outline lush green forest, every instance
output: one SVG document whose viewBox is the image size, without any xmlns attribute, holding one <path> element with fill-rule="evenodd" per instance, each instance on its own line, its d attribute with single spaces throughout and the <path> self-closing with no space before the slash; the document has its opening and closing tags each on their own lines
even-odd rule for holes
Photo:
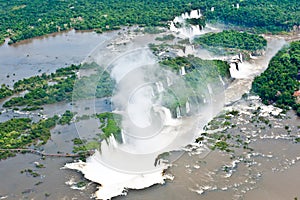
<svg viewBox="0 0 300 200">
<path fill-rule="evenodd" d="M 54 115 L 54 117 L 46 119 L 41 120 L 35 124 L 31 119 L 27 118 L 21 118 L 11 119 L 7 121 L 0 124 L 0 149 L 27 148 L 31 144 L 45 144 L 50 137 L 50 129 L 55 126 L 59 117 Z M 12 152 L 8 151 L 0 151 L 0 159 L 4 159 L 11 156 L 15 156 Z"/>
<path fill-rule="evenodd" d="M 218 33 L 209 33 L 195 39 L 194 38 L 194 42 L 203 46 L 204 47 L 209 49 L 214 48 L 219 48 L 224 49 L 224 48 L 244 50 L 247 51 L 254 52 L 258 50 L 262 50 L 266 48 L 267 42 L 262 36 L 259 36 L 255 34 L 251 34 L 244 32 L 240 32 L 232 30 L 228 30 Z"/>
<path fill-rule="evenodd" d="M 4 103 L 3 107 L 23 106 L 27 106 L 31 108 L 40 108 L 39 106 L 46 104 L 50 104 L 63 101 L 71 101 L 72 98 L 77 99 L 93 98 L 94 97 L 100 98 L 104 97 L 111 96 L 115 83 L 110 77 L 109 73 L 101 69 L 95 62 L 90 64 L 76 65 L 72 65 L 68 67 L 59 69 L 54 73 L 48 75 L 44 73 L 41 75 L 23 79 L 18 81 L 14 84 L 14 90 L 11 90 L 3 85 L 0 89 L 0 99 L 22 91 L 29 91 L 22 97 L 14 97 Z M 93 69 L 98 70 L 97 74 L 80 78 L 78 78 L 76 74 L 80 69 Z M 75 91 L 73 90 L 75 86 Z"/>
<path fill-rule="evenodd" d="M 74 115 L 73 113 L 67 110 L 61 117 L 54 115 L 53 117 L 46 119 L 42 119 L 35 123 L 31 119 L 27 118 L 14 118 L 4 122 L 0 123 L 0 149 L 8 149 L 27 148 L 28 146 L 33 144 L 38 146 L 46 144 L 46 143 L 51 136 L 50 130 L 58 124 L 63 125 L 69 123 L 72 119 Z M 8 150 L 6 151 L 0 150 L 0 160 L 15 155 L 15 154 Z"/>
<path fill-rule="evenodd" d="M 44 0 L 9 0 L 0 0 L 0 41 L 3 41 L 5 37 L 10 37 L 12 43 L 25 39 L 73 28 L 81 30 L 95 30 L 99 32 L 116 29 L 123 25 L 129 25 L 138 24 L 144 26 L 167 26 L 165 22 L 172 19 L 181 13 L 193 9 L 201 9 L 208 21 L 215 22 L 219 22 L 236 25 L 249 28 L 257 32 L 269 32 L 288 31 L 292 29 L 293 25 L 300 24 L 300 4 L 298 0 L 259 0 L 239 1 L 225 0 L 221 1 L 209 0 L 198 1 L 194 0 L 167 0 L 163 1 L 157 0 L 147 0 L 143 1 L 137 0 L 101 0 L 67 0 L 63 1 L 57 0 L 48 1 Z M 210 11 L 213 6 L 215 11 Z"/>
<path fill-rule="evenodd" d="M 209 93 L 207 85 L 210 85 L 212 89 L 212 92 L 216 94 L 221 93 L 224 89 L 224 85 L 219 81 L 221 76 L 225 82 L 230 80 L 230 74 L 229 69 L 230 67 L 227 62 L 218 60 L 203 60 L 199 58 L 189 55 L 191 56 L 185 57 L 181 57 L 171 58 L 161 61 L 160 63 L 162 67 L 170 69 L 177 73 L 184 67 L 186 72 L 185 76 L 182 76 L 182 80 L 178 80 L 178 82 L 183 81 L 184 83 L 179 85 L 175 84 L 169 87 L 163 94 L 162 103 L 165 107 L 169 108 L 174 116 L 176 116 L 177 110 L 179 108 L 182 115 L 186 115 L 186 103 L 188 100 L 191 105 L 204 105 L 207 99 L 209 99 L 208 94 Z M 181 87 L 182 85 L 186 85 L 186 87 Z M 195 113 L 197 110 L 195 107 Z"/>
<path fill-rule="evenodd" d="M 4 84 L 0 86 L 0 99 L 2 99 L 9 96 L 13 95 L 13 90 L 12 90 L 9 88 Z"/>
<path fill-rule="evenodd" d="M 258 94 L 262 99 L 265 104 L 270 104 L 275 103 L 275 105 L 284 108 L 292 107 L 296 110 L 298 115 L 300 116 L 300 107 L 299 100 L 297 104 L 296 98 L 293 95 L 295 91 L 299 90 L 300 85 L 298 79 L 297 81 L 297 76 L 300 70 L 300 41 L 290 43 L 290 45 L 285 47 L 281 50 L 272 58 L 266 71 L 259 76 L 255 78 L 252 87 L 252 91 Z"/>
<path fill-rule="evenodd" d="M 118 142 L 122 143 L 121 130 L 120 126 L 121 124 L 121 119 L 122 119 L 121 115 L 113 113 L 108 112 L 102 113 L 101 113 L 97 115 L 97 118 L 100 120 L 101 124 L 100 130 L 101 129 L 103 133 L 101 136 L 101 139 L 108 139 L 111 135 L 115 135 L 114 136 Z"/>
</svg>

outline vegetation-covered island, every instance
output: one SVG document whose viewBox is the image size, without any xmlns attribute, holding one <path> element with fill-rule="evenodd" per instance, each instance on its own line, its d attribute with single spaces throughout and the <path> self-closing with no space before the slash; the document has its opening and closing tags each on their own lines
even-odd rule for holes
<svg viewBox="0 0 300 200">
<path fill-rule="evenodd" d="M 265 49 L 267 44 L 267 41 L 261 36 L 255 34 L 251 34 L 246 32 L 242 32 L 231 30 L 227 30 L 219 33 L 209 33 L 194 39 L 194 42 L 212 51 L 217 53 L 220 52 L 231 52 L 236 53 L 235 51 L 237 50 L 242 51 L 246 51 L 252 53 L 256 53 L 257 51 L 261 51 Z"/>
</svg>

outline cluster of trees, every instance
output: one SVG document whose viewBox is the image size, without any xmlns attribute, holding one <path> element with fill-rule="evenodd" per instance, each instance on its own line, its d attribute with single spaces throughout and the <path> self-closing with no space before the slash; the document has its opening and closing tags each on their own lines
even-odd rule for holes
<svg viewBox="0 0 300 200">
<path fill-rule="evenodd" d="M 33 122 L 30 118 L 16 118 L 0 123 L 0 149 L 8 149 L 7 151 L 0 151 L 0 160 L 16 155 L 8 150 L 10 149 L 25 148 L 33 144 L 36 145 L 41 145 L 45 144 L 50 139 L 51 135 L 50 130 L 58 124 L 66 124 L 70 122 L 75 114 L 68 110 L 60 117 L 56 115 L 52 117 L 47 119 L 43 119 L 37 122 Z"/>
<path fill-rule="evenodd" d="M 101 134 L 101 139 L 107 139 L 112 135 L 114 135 L 115 139 L 120 143 L 122 143 L 121 129 L 120 126 L 122 117 L 118 114 L 107 112 L 103 113 L 101 113 L 97 115 L 97 118 L 100 120 L 101 124 L 100 129 L 102 130 L 103 134 Z"/>
<path fill-rule="evenodd" d="M 155 0 L 139 1 L 140 0 L 126 1 L 118 0 L 114 1 L 106 0 L 101 1 L 95 0 L 46 1 L 42 0 L 34 0 L 30 1 L 22 0 L 15 0 L 9 1 L 1 0 L 0 21 L 1 26 L 0 33 L 1 37 L 10 36 L 12 43 L 25 39 L 50 33 L 74 28 L 80 30 L 94 29 L 99 32 L 117 29 L 124 25 L 129 25 L 138 24 L 148 26 L 166 25 L 161 21 L 167 21 L 190 7 L 187 1 L 175 0 L 159 1 Z"/>
<path fill-rule="evenodd" d="M 267 42 L 263 37 L 255 34 L 250 34 L 245 32 L 241 32 L 232 30 L 228 30 L 218 33 L 209 33 L 202 36 L 194 39 L 194 42 L 208 48 L 214 47 L 215 48 L 224 48 L 237 49 L 244 50 L 252 52 L 254 52 L 258 50 L 262 50 L 266 48 Z"/>
<path fill-rule="evenodd" d="M 58 121 L 58 124 L 62 125 L 69 124 L 70 124 L 72 119 L 73 119 L 74 115 L 75 114 L 70 111 L 70 110 L 66 110 L 65 112 Z"/>
<path fill-rule="evenodd" d="M 14 92 L 4 84 L 3 83 L 0 87 L 0 99 L 6 98 L 7 97 L 13 95 Z"/>
<path fill-rule="evenodd" d="M 101 98 L 106 97 L 111 95 L 114 88 L 115 84 L 114 80 L 112 80 L 109 73 L 102 70 L 95 62 L 90 64 L 76 65 L 72 65 L 68 67 L 59 69 L 54 73 L 48 74 L 43 74 L 40 76 L 36 76 L 20 80 L 14 84 L 14 91 L 10 90 L 4 86 L 1 87 L 0 92 L 0 96 L 6 97 L 11 95 L 14 93 L 24 91 L 29 91 L 22 97 L 14 97 L 4 103 L 3 107 L 23 106 L 25 105 L 39 108 L 39 106 L 46 104 L 50 104 L 63 101 L 70 101 L 74 98 L 79 99 L 93 97 Z M 98 66 L 98 73 L 94 75 L 89 76 L 85 76 L 79 79 L 76 74 L 81 67 L 83 69 L 88 68 L 95 67 Z M 74 87 L 76 89 L 74 93 L 73 92 Z"/>
<path fill-rule="evenodd" d="M 300 83 L 297 79 L 300 69 L 300 41 L 290 43 L 290 45 L 283 48 L 272 58 L 266 71 L 259 76 L 254 79 L 252 86 L 252 91 L 258 94 L 262 99 L 264 104 L 270 104 L 275 103 L 276 106 L 283 108 L 287 108 L 291 107 L 296 110 L 298 115 L 300 116 L 300 104 L 296 102 L 296 97 L 294 96 L 294 92 L 299 90 Z"/>
<path fill-rule="evenodd" d="M 203 26 L 204 28 L 206 24 L 206 20 L 205 17 L 200 17 L 202 18 L 199 18 L 195 19 L 197 18 L 186 19 L 186 23 L 193 25 L 199 25 L 201 28 L 202 30 Z"/>
<path fill-rule="evenodd" d="M 35 87 L 27 93 L 22 97 L 14 97 L 4 103 L 3 107 L 24 106 L 24 105 L 31 106 L 38 106 L 46 104 L 50 104 L 67 100 L 70 101 L 72 98 L 72 94 L 74 82 L 77 76 L 73 75 L 72 76 L 60 79 L 56 84 L 52 85 L 43 85 L 43 87 Z"/>
<path fill-rule="evenodd" d="M 95 74 L 90 75 L 88 76 L 84 76 L 77 79 L 74 85 L 73 95 L 73 99 L 76 100 L 81 99 L 100 98 L 107 97 L 111 96 L 116 85 L 115 80 L 110 77 L 110 73 L 99 66 L 95 63 L 90 63 L 92 64 L 85 64 L 85 66 L 89 65 L 89 67 L 93 67 L 96 71 Z"/>
<path fill-rule="evenodd" d="M 269 32 L 274 33 L 284 31 L 290 31 L 294 25 L 300 25 L 300 9 L 298 0 L 261 0 L 239 1 L 231 1 L 227 0 L 220 2 L 212 0 L 207 0 L 205 1 L 201 1 L 200 9 L 204 11 L 206 18 L 213 22 L 222 22 L 222 23 L 235 25 L 250 29 L 254 32 Z M 212 13 L 211 8 L 214 7 L 214 11 Z"/>
<path fill-rule="evenodd" d="M 180 13 L 200 8 L 203 12 L 207 20 L 214 22 L 221 22 L 246 27 L 252 27 L 256 31 L 270 32 L 285 31 L 291 30 L 292 26 L 296 24 L 300 24 L 299 4 L 297 0 L 263 0 L 237 1 L 225 0 L 221 2 L 217 2 L 214 0 L 205 0 L 201 1 L 195 0 L 167 0 L 163 1 L 155 0 L 148 0 L 144 1 L 136 0 L 129 1 L 117 0 L 113 1 L 109 0 L 76 0 L 62 1 L 56 0 L 52 1 L 38 0 L 27 1 L 25 0 L 0 0 L 0 41 L 3 42 L 5 37 L 10 37 L 12 43 L 25 39 L 73 28 L 81 30 L 95 30 L 99 32 L 116 29 L 123 25 L 129 25 L 138 24 L 144 26 L 166 26 L 165 21 L 171 20 Z M 235 5 L 239 2 L 239 6 Z"/>
<path fill-rule="evenodd" d="M 181 115 L 186 115 L 186 104 L 188 100 L 191 105 L 204 105 L 207 101 L 209 92 L 212 92 L 217 95 L 221 93 L 224 89 L 224 86 L 222 82 L 220 82 L 220 76 L 225 82 L 230 80 L 230 74 L 229 69 L 230 67 L 227 62 L 218 60 L 203 60 L 191 55 L 187 57 L 181 57 L 171 58 L 161 61 L 161 66 L 173 70 L 175 73 L 179 73 L 184 67 L 186 74 L 182 78 L 183 84 L 175 84 L 169 87 L 168 90 L 164 91 L 162 101 L 164 106 L 170 109 L 173 116 L 177 116 L 178 109 L 180 109 Z M 213 91 L 208 91 L 208 86 L 206 85 L 210 85 Z M 192 112 L 197 112 L 196 108 L 192 109 L 191 107 Z M 179 83 L 180 79 L 176 82 Z"/>
<path fill-rule="evenodd" d="M 173 34 L 169 34 L 167 35 L 163 35 L 165 36 L 155 38 L 155 40 L 160 41 L 170 41 L 175 39 L 175 36 Z"/>
<path fill-rule="evenodd" d="M 32 144 L 37 144 L 41 145 L 46 143 L 50 137 L 50 130 L 55 126 L 59 119 L 59 117 L 55 115 L 53 118 L 43 119 L 36 123 L 32 122 L 32 120 L 28 118 L 19 118 L 11 119 L 5 122 L 0 123 L 0 149 L 7 149 L 26 148 Z M 0 159 L 4 159 L 11 156 L 16 155 L 8 150 L 6 151 L 0 151 Z"/>
</svg>

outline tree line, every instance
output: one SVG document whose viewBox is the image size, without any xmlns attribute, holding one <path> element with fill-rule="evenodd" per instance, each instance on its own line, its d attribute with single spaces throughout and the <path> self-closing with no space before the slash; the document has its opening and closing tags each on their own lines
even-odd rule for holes
<svg viewBox="0 0 300 200">
<path fill-rule="evenodd" d="M 209 33 L 194 39 L 194 42 L 201 45 L 206 48 L 210 49 L 211 48 L 216 48 L 227 49 L 225 48 L 243 50 L 253 52 L 260 50 L 264 50 L 265 49 L 267 45 L 267 41 L 261 36 L 244 32 L 242 32 L 231 30 L 227 30 L 217 33 Z"/>
<path fill-rule="evenodd" d="M 299 80 L 300 64 L 300 41 L 296 41 L 291 43 L 287 46 L 280 50 L 271 60 L 266 71 L 259 76 L 254 79 L 252 86 L 252 91 L 258 94 L 262 99 L 264 104 L 274 104 L 279 107 L 286 109 L 288 109 L 291 107 L 296 110 L 298 115 L 300 116 L 300 104 L 297 100 L 297 94 L 295 97 L 294 93 L 300 89 L 299 86 L 300 86 L 298 78 Z"/>
<path fill-rule="evenodd" d="M 207 21 L 212 22 L 218 22 L 235 25 L 249 29 L 255 32 L 274 32 L 287 31 L 291 30 L 294 25 L 300 25 L 300 8 L 298 0 L 258 0 L 240 1 L 222 0 L 224 1 L 206 0 L 201 1 L 193 0 L 147 0 L 143 1 L 137 0 L 104 0 L 100 1 L 96 0 L 71 0 L 63 1 L 55 0 L 51 1 L 41 0 L 12 0 L 8 1 L 4 0 L 0 0 L 0 41 L 3 42 L 5 37 L 10 37 L 10 43 L 14 43 L 22 40 L 55 32 L 66 30 L 73 28 L 77 30 L 94 30 L 98 32 L 117 29 L 124 25 L 129 26 L 136 24 L 143 26 L 167 26 L 166 21 L 172 20 L 176 16 L 193 9 L 201 9 Z M 201 23 L 205 24 L 205 20 Z"/>
</svg>

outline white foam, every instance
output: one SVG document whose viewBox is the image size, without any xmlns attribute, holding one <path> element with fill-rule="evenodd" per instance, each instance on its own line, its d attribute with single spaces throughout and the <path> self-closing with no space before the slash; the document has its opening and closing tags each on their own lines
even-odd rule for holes
<svg viewBox="0 0 300 200">
<path fill-rule="evenodd" d="M 98 188 L 98 190 L 95 194 L 97 199 L 110 199 L 117 196 L 122 195 L 126 195 L 128 189 L 141 189 L 149 187 L 155 184 L 162 184 L 171 176 L 163 175 L 163 170 L 169 166 L 158 167 L 156 171 L 144 173 L 133 173 L 119 172 L 99 162 L 100 155 L 98 150 L 94 155 L 90 157 L 86 163 L 81 161 L 76 163 L 70 163 L 65 165 L 66 168 L 72 169 L 80 171 L 84 174 L 84 177 L 94 182 L 102 184 Z"/>
</svg>

